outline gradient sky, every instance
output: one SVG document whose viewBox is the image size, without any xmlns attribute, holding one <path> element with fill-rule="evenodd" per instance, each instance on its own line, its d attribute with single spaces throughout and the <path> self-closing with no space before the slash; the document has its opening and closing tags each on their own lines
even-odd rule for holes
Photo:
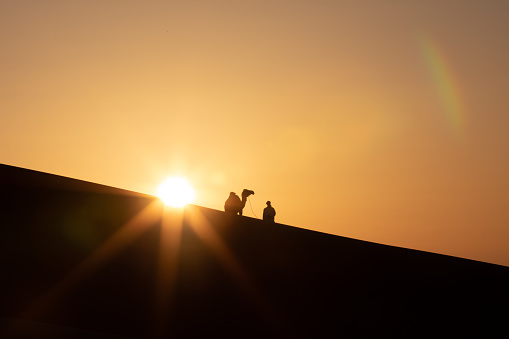
<svg viewBox="0 0 509 339">
<path fill-rule="evenodd" d="M 85 0 L 81 1 L 0 0 L 0 162 L 150 194 L 168 175 L 185 175 L 197 191 L 197 205 L 221 210 L 230 191 L 255 190 L 250 204 L 259 218 L 268 199 L 277 210 L 276 222 L 359 239 L 509 265 L 509 2 L 505 0 L 466 1 L 462 0 L 402 0 L 168 1 Z M 254 216 L 248 203 L 244 211 L 246 216 Z"/>
</svg>

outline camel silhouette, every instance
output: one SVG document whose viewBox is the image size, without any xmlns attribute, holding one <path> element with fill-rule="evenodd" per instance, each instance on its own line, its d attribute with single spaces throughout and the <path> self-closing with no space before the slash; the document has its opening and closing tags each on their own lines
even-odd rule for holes
<svg viewBox="0 0 509 339">
<path fill-rule="evenodd" d="M 241 194 L 242 198 L 242 201 L 234 192 L 230 192 L 230 195 L 226 201 L 224 206 L 225 212 L 230 213 L 237 215 L 237 214 L 242 216 L 243 214 L 243 208 L 244 208 L 247 201 L 247 199 L 250 195 L 254 195 L 254 191 L 246 189 L 244 189 Z"/>
</svg>

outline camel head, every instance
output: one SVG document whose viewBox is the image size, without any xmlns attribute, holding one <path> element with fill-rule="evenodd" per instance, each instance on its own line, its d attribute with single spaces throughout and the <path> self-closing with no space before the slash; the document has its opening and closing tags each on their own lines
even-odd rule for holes
<svg viewBox="0 0 509 339">
<path fill-rule="evenodd" d="M 246 199 L 248 196 L 256 194 L 254 192 L 254 191 L 246 189 L 244 189 L 241 195 L 243 199 Z"/>
</svg>

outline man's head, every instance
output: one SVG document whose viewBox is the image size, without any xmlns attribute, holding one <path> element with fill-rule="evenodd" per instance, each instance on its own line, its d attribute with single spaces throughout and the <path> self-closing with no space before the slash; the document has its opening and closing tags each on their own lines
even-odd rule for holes
<svg viewBox="0 0 509 339">
<path fill-rule="evenodd" d="M 266 202 L 267 206 L 271 206 L 271 202 L 269 201 Z"/>
</svg>

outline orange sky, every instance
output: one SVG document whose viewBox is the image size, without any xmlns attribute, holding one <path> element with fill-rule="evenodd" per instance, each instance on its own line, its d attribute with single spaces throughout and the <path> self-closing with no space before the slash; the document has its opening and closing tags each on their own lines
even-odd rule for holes
<svg viewBox="0 0 509 339">
<path fill-rule="evenodd" d="M 278 222 L 359 239 L 509 265 L 509 38 L 509 1 L 466 1 L 459 0 L 399 1 L 358 0 L 354 1 L 162 1 L 6 1 L 0 2 L 0 91 L 1 133 L 0 162 L 151 194 L 168 175 L 185 175 L 197 191 L 196 204 L 221 210 L 230 191 L 255 190 L 250 203 L 259 218 L 266 200 L 272 200 Z M 248 204 L 244 215 L 254 216 Z"/>
</svg>

